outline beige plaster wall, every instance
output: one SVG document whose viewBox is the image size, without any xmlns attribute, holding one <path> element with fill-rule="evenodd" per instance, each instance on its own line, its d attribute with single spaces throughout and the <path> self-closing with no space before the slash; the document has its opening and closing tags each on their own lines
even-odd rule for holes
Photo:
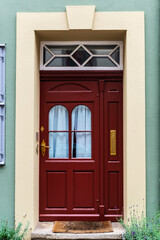
<svg viewBox="0 0 160 240">
<path fill-rule="evenodd" d="M 84 39 L 78 40 L 96 40 L 98 31 L 103 40 L 111 40 L 111 34 L 115 40 L 121 40 L 124 38 L 124 129 L 124 213 L 126 219 L 128 214 L 128 207 L 134 204 L 139 204 L 142 208 L 145 195 L 145 67 L 144 44 L 144 12 L 95 12 L 93 18 L 93 11 L 86 6 L 89 12 L 88 18 L 92 18 L 92 24 L 82 26 L 80 21 L 75 16 L 71 8 L 67 12 L 55 13 L 17 13 L 17 44 L 16 77 L 16 169 L 15 182 L 16 186 L 15 195 L 15 207 L 16 221 L 21 221 L 23 216 L 27 213 L 26 221 L 30 221 L 30 226 L 33 230 L 38 222 L 39 214 L 39 154 L 36 153 L 36 148 L 38 143 L 36 139 L 36 134 L 39 130 L 39 40 L 48 40 L 77 40 L 78 29 L 84 30 Z M 74 22 L 75 31 L 70 29 L 70 23 Z M 77 12 L 79 10 L 83 18 L 83 11 L 77 6 Z M 69 23 L 67 19 L 71 19 Z"/>
</svg>

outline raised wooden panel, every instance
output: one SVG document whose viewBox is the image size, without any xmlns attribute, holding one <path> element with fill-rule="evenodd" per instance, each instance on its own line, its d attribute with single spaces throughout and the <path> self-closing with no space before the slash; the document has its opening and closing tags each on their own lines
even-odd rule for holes
<svg viewBox="0 0 160 240">
<path fill-rule="evenodd" d="M 67 193 L 66 190 L 67 190 L 66 185 L 67 185 L 66 178 L 66 172 L 47 172 L 47 207 L 50 208 L 65 208 L 66 206 Z"/>
<path fill-rule="evenodd" d="M 118 202 L 119 194 L 119 173 L 117 172 L 109 172 L 108 175 L 108 199 L 109 197 L 108 202 L 108 209 L 118 209 L 119 207 L 119 200 Z"/>
<path fill-rule="evenodd" d="M 74 202 L 74 208 L 92 208 L 94 204 L 94 174 L 92 171 L 88 172 L 81 172 L 75 171 L 73 175 L 73 183 L 74 189 L 73 193 L 74 195 L 74 199 L 73 204 Z"/>
</svg>

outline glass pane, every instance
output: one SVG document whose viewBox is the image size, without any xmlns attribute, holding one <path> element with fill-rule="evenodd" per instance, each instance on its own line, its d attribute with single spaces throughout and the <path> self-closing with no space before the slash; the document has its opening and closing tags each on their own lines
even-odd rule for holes
<svg viewBox="0 0 160 240">
<path fill-rule="evenodd" d="M 52 107 L 49 112 L 49 131 L 67 131 L 68 129 L 68 112 L 66 108 L 65 107 L 61 105 L 57 105 L 57 106 Z"/>
<path fill-rule="evenodd" d="M 111 56 L 119 65 L 120 61 L 120 50 L 118 47 L 111 55 Z"/>
<path fill-rule="evenodd" d="M 74 49 L 78 46 L 76 45 L 72 46 L 66 45 L 68 46 L 56 46 L 52 45 L 52 46 L 47 45 L 47 46 L 50 50 L 51 51 L 56 55 L 66 55 L 67 53 L 67 55 L 72 53 Z"/>
<path fill-rule="evenodd" d="M 73 109 L 72 114 L 72 130 L 77 131 L 90 131 L 91 129 L 91 112 L 89 108 L 84 105 L 79 105 Z"/>
<path fill-rule="evenodd" d="M 69 57 L 55 57 L 52 61 L 47 64 L 47 67 L 61 67 L 70 66 L 74 67 L 79 66 Z"/>
<path fill-rule="evenodd" d="M 2 112 L 2 107 L 0 107 L 0 134 L 1 132 L 0 139 L 0 153 L 2 153 L 3 149 L 2 145 L 3 139 L 4 135 L 3 137 L 3 131 L 2 133 L 3 129 L 3 125 Z"/>
<path fill-rule="evenodd" d="M 50 145 L 49 154 L 49 158 L 68 158 L 68 133 L 60 132 L 50 132 L 49 135 L 49 147 Z"/>
<path fill-rule="evenodd" d="M 78 63 L 82 65 L 90 56 L 90 54 L 88 54 L 84 48 L 80 47 L 72 56 L 76 59 Z"/>
<path fill-rule="evenodd" d="M 72 158 L 91 158 L 91 133 L 89 132 L 72 132 Z"/>
<path fill-rule="evenodd" d="M 52 59 L 50 58 L 54 56 L 49 52 L 47 51 L 48 50 L 44 48 L 43 51 L 43 64 L 44 64 L 50 59 Z"/>
<path fill-rule="evenodd" d="M 94 45 L 85 45 L 85 48 L 86 46 L 88 50 L 94 55 L 107 55 L 117 46 L 115 45 L 100 45 L 102 46 Z"/>
<path fill-rule="evenodd" d="M 116 65 L 107 57 L 95 57 L 91 58 L 87 64 L 84 65 L 87 66 L 89 67 L 90 66 L 108 67 L 115 67 Z"/>
</svg>

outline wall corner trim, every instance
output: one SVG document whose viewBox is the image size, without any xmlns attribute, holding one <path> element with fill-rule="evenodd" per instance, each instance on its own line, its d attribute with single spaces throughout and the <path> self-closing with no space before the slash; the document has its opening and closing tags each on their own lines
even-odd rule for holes
<svg viewBox="0 0 160 240">
<path fill-rule="evenodd" d="M 69 28 L 70 30 L 85 29 L 87 30 L 92 29 L 94 19 L 95 7 L 96 6 L 66 6 L 66 11 L 67 17 Z"/>
</svg>

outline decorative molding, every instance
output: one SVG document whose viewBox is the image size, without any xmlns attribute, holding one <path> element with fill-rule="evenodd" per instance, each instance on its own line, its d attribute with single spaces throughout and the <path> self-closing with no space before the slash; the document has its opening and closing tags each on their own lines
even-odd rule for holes
<svg viewBox="0 0 160 240">
<path fill-rule="evenodd" d="M 83 29 L 92 29 L 94 20 L 95 6 L 66 6 L 66 12 L 67 16 L 68 24 L 70 30 Z"/>
<path fill-rule="evenodd" d="M 122 81 L 123 79 L 123 71 L 40 71 L 40 75 L 41 81 L 50 80 L 57 80 L 57 77 L 59 81 L 60 79 L 60 78 L 64 80 L 68 80 L 68 76 L 70 79 L 71 80 L 75 80 L 75 76 L 77 79 L 78 77 L 82 79 L 80 80 L 87 80 L 82 78 L 86 78 L 85 77 L 89 80 L 97 79 L 98 80 L 102 79 L 106 81 Z"/>
</svg>

